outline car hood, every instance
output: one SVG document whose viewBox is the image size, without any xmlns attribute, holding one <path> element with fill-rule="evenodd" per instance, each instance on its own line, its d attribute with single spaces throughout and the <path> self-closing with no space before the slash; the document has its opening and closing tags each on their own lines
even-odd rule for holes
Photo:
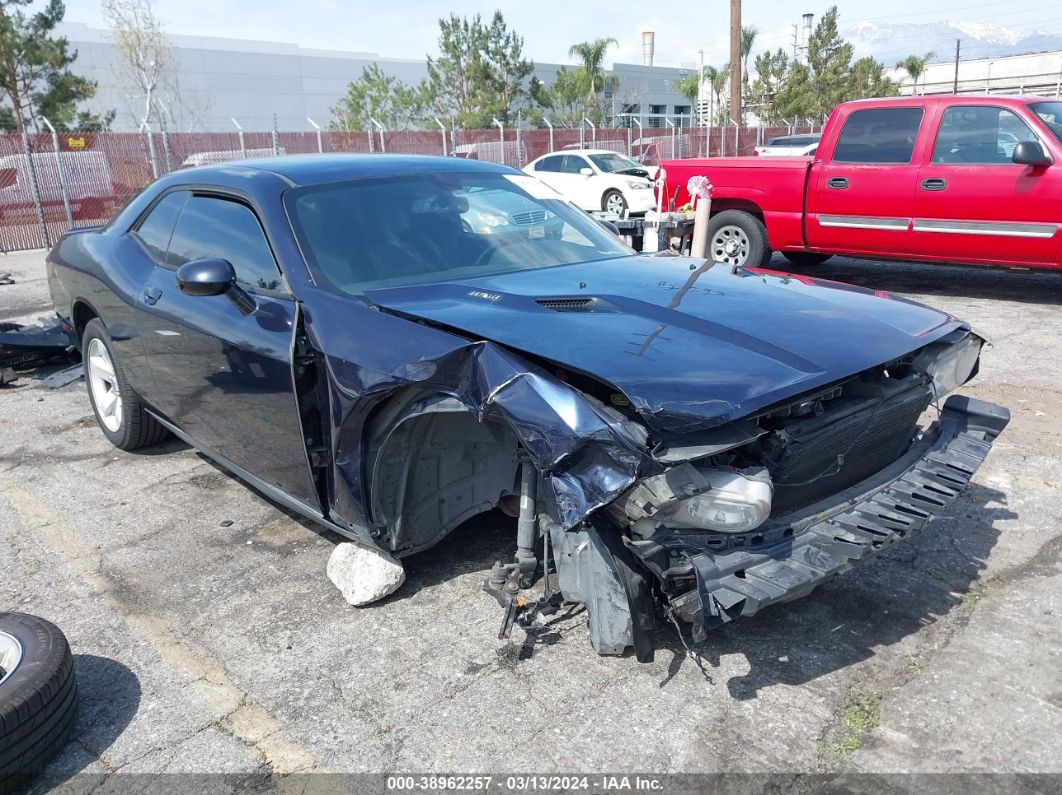
<svg viewBox="0 0 1062 795">
<path fill-rule="evenodd" d="M 909 353 L 964 325 L 948 314 L 889 294 L 803 276 L 751 269 L 731 273 L 730 267 L 682 257 L 633 256 L 589 263 L 560 266 L 473 279 L 368 291 L 368 299 L 386 310 L 432 322 L 464 335 L 491 341 L 590 376 L 620 392 L 650 426 L 663 431 L 681 432 L 717 426 Z"/>
</svg>

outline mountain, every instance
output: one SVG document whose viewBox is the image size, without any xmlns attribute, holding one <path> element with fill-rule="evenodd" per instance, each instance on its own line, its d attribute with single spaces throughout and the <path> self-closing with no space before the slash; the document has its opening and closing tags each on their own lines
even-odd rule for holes
<svg viewBox="0 0 1062 795">
<path fill-rule="evenodd" d="M 961 56 L 964 60 L 1062 49 L 1062 34 L 1038 30 L 1031 33 L 1019 33 L 999 24 L 954 20 L 926 23 L 903 23 L 893 24 L 864 20 L 856 23 L 842 35 L 854 45 L 857 56 L 872 55 L 888 65 L 911 54 L 935 53 L 938 59 L 947 59 L 954 53 L 955 39 L 962 39 Z"/>
</svg>

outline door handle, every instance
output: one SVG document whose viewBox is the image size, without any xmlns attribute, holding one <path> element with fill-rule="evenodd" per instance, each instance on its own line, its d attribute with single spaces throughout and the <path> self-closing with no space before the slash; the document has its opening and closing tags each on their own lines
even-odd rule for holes
<svg viewBox="0 0 1062 795">
<path fill-rule="evenodd" d="M 940 191 L 945 189 L 947 184 L 946 179 L 940 178 L 928 178 L 922 180 L 920 184 L 921 189 L 928 191 Z"/>
<path fill-rule="evenodd" d="M 155 305 L 162 296 L 162 290 L 157 288 L 146 288 L 142 294 L 142 299 L 146 305 Z"/>
<path fill-rule="evenodd" d="M 849 187 L 849 180 L 844 177 L 835 177 L 828 179 L 827 186 L 832 189 L 845 189 Z"/>
</svg>

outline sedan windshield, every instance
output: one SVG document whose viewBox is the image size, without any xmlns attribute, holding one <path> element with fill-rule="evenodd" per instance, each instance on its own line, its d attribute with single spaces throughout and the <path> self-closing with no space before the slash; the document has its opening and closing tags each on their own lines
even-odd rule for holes
<svg viewBox="0 0 1062 795">
<path fill-rule="evenodd" d="M 492 173 L 440 173 L 345 182 L 301 188 L 285 193 L 285 205 L 299 244 L 316 278 L 352 295 L 376 288 L 447 281 L 627 256 L 635 253 L 590 217 L 539 181 L 527 175 Z"/>
<path fill-rule="evenodd" d="M 631 170 L 644 171 L 644 166 L 624 156 L 617 153 L 608 153 L 606 154 L 593 154 L 589 156 L 596 166 L 604 173 L 621 173 Z"/>
<path fill-rule="evenodd" d="M 1062 142 L 1062 102 L 1055 101 L 1053 102 L 1042 102 L 1030 104 L 1030 108 L 1045 124 L 1060 142 Z"/>
</svg>

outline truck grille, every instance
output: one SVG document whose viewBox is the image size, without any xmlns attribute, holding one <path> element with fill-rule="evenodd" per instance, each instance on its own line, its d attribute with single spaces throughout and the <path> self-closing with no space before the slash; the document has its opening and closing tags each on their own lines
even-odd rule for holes
<svg viewBox="0 0 1062 795">
<path fill-rule="evenodd" d="M 869 477 L 901 456 L 915 437 L 918 419 L 930 403 L 931 393 L 926 385 L 912 379 L 911 383 L 887 385 L 885 398 L 830 422 L 829 415 L 846 413 L 835 408 L 824 416 L 798 420 L 784 425 L 784 434 L 788 439 L 783 455 L 770 467 L 775 487 L 772 515 L 780 516 L 811 504 L 837 493 Z"/>
</svg>

